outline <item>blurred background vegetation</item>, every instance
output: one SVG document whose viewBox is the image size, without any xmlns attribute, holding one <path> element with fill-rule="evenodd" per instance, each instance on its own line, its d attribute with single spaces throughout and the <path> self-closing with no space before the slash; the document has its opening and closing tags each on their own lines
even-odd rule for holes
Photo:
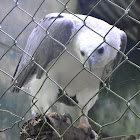
<svg viewBox="0 0 140 140">
<path fill-rule="evenodd" d="M 65 7 L 57 0 L 47 0 L 39 7 L 43 0 L 18 0 L 18 6 L 21 8 L 18 8 L 13 0 L 1 0 L 0 9 L 0 25 L 2 30 L 12 37 L 8 36 L 1 31 L 0 34 L 0 69 L 13 76 L 13 74 L 17 65 L 21 55 L 21 51 L 15 46 L 14 47 L 14 42 L 11 37 L 17 40 L 17 45 L 24 49 L 27 40 L 31 32 L 36 25 L 32 22 L 30 23 L 32 20 L 30 16 L 25 13 L 19 9 L 23 9 L 31 15 L 35 14 L 35 20 L 37 22 L 47 14 L 54 12 L 61 12 Z M 139 69 L 127 62 L 126 61 L 111 77 L 109 83 L 110 88 L 114 91 L 119 95 L 128 100 L 129 99 L 140 90 L 140 69 Z M 121 100 L 108 91 L 104 90 L 99 95 L 99 99 L 91 110 L 89 116 L 95 121 L 102 125 L 113 121 L 119 118 L 126 108 L 126 103 Z M 0 109 L 9 111 L 19 116 L 23 116 L 30 106 L 30 102 L 27 95 L 22 92 L 18 93 L 10 93 L 10 91 L 5 92 L 11 84 L 11 78 L 5 74 L 0 70 Z M 108 126 L 103 129 L 103 133 L 109 136 L 131 134 L 140 133 L 140 120 L 132 112 L 128 110 L 121 120 L 114 124 Z M 111 4 L 107 0 L 100 2 L 90 14 L 90 15 L 104 20 L 111 24 L 113 24 L 120 18 L 123 13 L 119 8 Z M 135 22 L 128 17 L 124 17 L 115 25 L 120 28 L 126 32 L 128 36 L 128 42 L 126 52 L 128 52 L 140 39 L 140 24 Z M 83 14 L 88 14 L 90 10 L 94 7 L 99 0 L 71 0 L 68 4 L 68 10 L 74 13 Z M 6 112 L 0 112 L 0 130 L 10 127 L 17 121 L 20 119 Z M 19 140 L 19 132 L 20 130 L 16 124 L 13 128 L 3 132 L 0 132 L 0 140 L 12 140 L 10 139 Z M 140 21 L 140 9 L 140 1 L 137 0 L 131 7 L 131 10 L 129 11 L 129 15 L 136 19 Z M 131 61 L 139 66 L 140 66 L 140 50 L 134 49 L 128 56 Z M 140 93 L 131 102 L 131 107 L 140 117 L 140 112 L 139 108 L 140 104 Z M 111 0 L 120 6 L 126 8 L 133 0 L 117 0 L 119 1 Z M 29 119 L 31 115 L 29 111 L 25 116 L 25 120 Z M 69 1 L 67 0 L 61 0 L 61 2 L 66 3 Z M 98 128 L 94 125 L 93 126 L 98 132 Z M 13 48 L 8 51 L 8 50 L 11 46 Z M 38 8 L 39 8 L 36 14 L 35 13 Z M 29 24 L 29 25 L 26 29 L 25 27 Z M 140 47 L 139 44 L 136 48 Z M 22 126 L 23 121 L 20 125 Z"/>
</svg>

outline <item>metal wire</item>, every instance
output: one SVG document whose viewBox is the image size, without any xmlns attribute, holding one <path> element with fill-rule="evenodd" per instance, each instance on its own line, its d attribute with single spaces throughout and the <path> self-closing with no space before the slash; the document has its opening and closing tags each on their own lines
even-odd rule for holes
<svg viewBox="0 0 140 140">
<path fill-rule="evenodd" d="M 4 112 L 9 114 L 17 118 L 18 120 L 13 123 L 10 127 L 2 128 L 0 131 L 0 133 L 13 129 L 14 126 L 17 125 L 19 130 L 24 131 L 20 126 L 20 124 L 24 121 L 24 117 L 26 116 L 28 112 L 30 112 L 32 107 L 35 106 L 38 108 L 39 112 L 42 112 L 36 104 L 38 101 L 37 96 L 42 88 L 46 80 L 50 80 L 55 84 L 62 90 L 62 94 L 48 109 L 45 113 L 42 113 L 42 117 L 50 108 L 52 108 L 61 97 L 65 96 L 78 107 L 81 111 L 82 115 L 78 117 L 68 128 L 63 134 L 59 134 L 51 125 L 51 127 L 61 140 L 62 139 L 63 139 L 64 134 L 68 131 L 71 126 L 83 115 L 87 117 L 91 122 L 99 128 L 99 139 L 101 138 L 101 134 L 104 128 L 108 126 L 113 125 L 120 121 L 122 118 L 126 113 L 126 112 L 130 111 L 134 114 L 136 118 L 140 120 L 140 118 L 139 114 L 135 111 L 131 105 L 131 101 L 135 99 L 139 94 L 140 96 L 140 90 L 139 90 L 135 93 L 128 99 L 126 99 L 111 89 L 107 87 L 106 83 L 106 79 L 105 81 L 101 80 L 98 76 L 88 70 L 85 66 L 86 60 L 84 64 L 77 58 L 67 50 L 67 45 L 76 35 L 82 28 L 86 26 L 88 28 L 102 37 L 104 40 L 102 43 L 106 42 L 105 39 L 106 36 L 110 31 L 104 36 L 103 36 L 99 34 L 89 27 L 87 26 L 85 22 L 87 17 L 91 14 L 98 5 L 104 1 L 102 0 L 98 0 L 97 2 L 91 9 L 88 13 L 86 18 L 84 20 L 80 18 L 71 11 L 69 10 L 68 5 L 72 1 L 70 0 L 69 0 L 65 3 L 59 0 L 56 0 L 56 3 L 60 4 L 65 8 L 59 13 L 67 12 L 73 15 L 83 21 L 83 25 L 70 39 L 65 45 L 60 42 L 51 36 L 48 31 L 51 27 L 57 18 L 54 19 L 54 20 L 47 29 L 41 26 L 41 24 L 36 21 L 35 18 L 36 15 L 39 11 L 42 6 L 45 2 L 45 0 L 43 0 L 36 10 L 32 16 L 28 11 L 27 11 L 20 6 L 20 1 L 16 0 L 18 1 L 13 0 L 14 4 L 14 5 L 0 21 L 0 31 L 1 35 L 5 35 L 8 39 L 12 40 L 13 43 L 9 45 L 7 51 L 4 52 L 0 58 L 1 62 L 7 54 L 11 51 L 15 51 L 15 47 L 27 55 L 31 58 L 31 60 L 26 66 L 23 70 L 24 71 L 28 65 L 33 62 L 36 66 L 41 68 L 46 74 L 46 78 L 43 82 L 35 96 L 31 95 L 28 91 L 26 91 L 21 88 L 17 87 L 18 88 L 24 93 L 28 96 L 32 97 L 32 105 L 27 108 L 22 116 L 18 115 L 14 113 L 9 110 L 4 109 L 0 109 L 0 113 Z M 33 56 L 24 51 L 20 45 L 17 44 L 20 44 L 18 40 L 19 36 L 23 34 L 23 33 L 28 27 L 28 26 L 33 23 L 41 27 L 46 33 L 46 35 L 40 43 L 37 49 L 38 49 L 41 44 L 46 37 L 50 37 L 53 40 L 61 45 L 64 49 L 47 71 L 35 61 Z M 83 110 L 96 95 L 100 93 L 103 89 L 106 89 L 109 93 L 124 102 L 126 106 L 121 115 L 116 119 L 110 122 L 105 122 L 107 123 L 101 124 L 98 122 L 94 121 L 91 117 L 85 115 L 83 111 Z M 85 71 L 89 73 L 93 76 L 100 80 L 103 85 L 103 87 L 88 101 L 82 109 L 75 101 L 65 94 L 65 90 L 69 84 L 83 71 Z M 53 67 L 62 56 L 65 53 L 75 59 L 79 64 L 83 65 L 82 69 L 73 77 L 71 77 L 71 80 L 67 83 L 65 87 L 63 88 L 53 79 L 50 77 L 49 73 Z M 14 37 L 7 32 L 8 31 L 3 28 L 3 23 L 10 15 L 15 9 L 18 9 L 25 14 L 30 18 L 30 20 L 16 37 Z M 124 12 L 123 13 L 120 18 L 116 21 L 110 30 L 112 30 L 117 23 L 118 23 L 127 16 L 130 20 L 132 20 L 138 24 L 140 24 L 140 21 L 129 15 L 129 11 L 131 10 L 133 4 L 137 0 L 132 0 L 126 9 L 118 5 L 112 1 L 108 0 L 106 1 L 120 10 Z M 123 55 L 124 59 L 113 71 L 107 79 L 111 76 L 112 76 L 115 71 L 120 68 L 120 66 L 124 64 L 124 63 L 128 63 L 133 66 L 137 68 L 140 72 L 140 66 L 136 64 L 129 59 L 129 54 L 131 54 L 131 52 L 135 50 L 140 43 L 140 41 L 139 41 L 133 46 L 131 46 L 131 48 L 125 55 L 122 51 L 116 50 Z M 6 72 L 8 71 L 3 70 L 3 68 L 1 65 L 0 69 L 0 73 L 6 76 L 12 80 L 16 82 L 16 79 L 11 75 L 13 74 Z M 8 93 L 9 90 L 13 85 L 10 84 L 8 88 L 3 91 L 0 95 L 0 101 L 5 98 Z M 37 138 L 41 132 L 43 126 L 42 126 L 39 133 L 38 134 Z M 110 47 L 114 48 L 115 49 L 114 47 L 110 45 Z M 44 124 L 48 122 L 46 121 L 45 120 Z M 1 47 L 3 47 L 2 44 Z"/>
</svg>

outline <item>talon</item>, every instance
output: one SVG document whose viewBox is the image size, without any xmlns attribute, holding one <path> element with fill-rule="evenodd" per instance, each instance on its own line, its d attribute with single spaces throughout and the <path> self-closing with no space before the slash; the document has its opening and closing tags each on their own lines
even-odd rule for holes
<svg viewBox="0 0 140 140">
<path fill-rule="evenodd" d="M 53 112 L 51 113 L 47 113 L 47 116 L 50 117 L 51 117 L 57 120 L 62 120 L 61 114 L 59 113 Z"/>
<path fill-rule="evenodd" d="M 47 113 L 47 116 L 50 117 L 54 118 L 60 121 L 60 123 L 68 121 L 67 120 L 67 117 L 70 121 L 72 125 L 72 119 L 70 115 L 68 114 L 64 114 L 66 113 L 62 114 L 54 112 L 52 113 Z"/>
<path fill-rule="evenodd" d="M 71 124 L 72 124 L 72 118 L 69 114 L 65 113 L 62 115 L 65 117 L 65 121 L 64 122 L 68 121 L 67 120 L 67 117 L 69 119 Z"/>
<path fill-rule="evenodd" d="M 86 135 L 87 135 L 85 139 L 89 136 L 91 137 L 91 139 L 97 140 L 98 139 L 98 135 L 91 127 L 89 123 L 87 118 L 84 116 L 83 115 L 80 119 L 80 123 L 78 127 L 79 129 L 83 130 Z"/>
<path fill-rule="evenodd" d="M 96 140 L 98 139 L 98 135 L 90 126 L 89 128 L 82 126 L 78 126 L 79 129 L 83 130 L 86 135 L 86 138 L 83 140 L 86 140 L 87 137 L 91 137 L 89 138 Z"/>
<path fill-rule="evenodd" d="M 62 115 L 58 112 L 56 113 L 57 117 L 57 120 L 60 120 L 60 123 L 64 122 L 63 121 Z"/>
<path fill-rule="evenodd" d="M 92 129 L 92 133 L 94 137 L 93 136 L 94 140 L 96 140 L 98 139 L 98 134 L 93 130 Z M 92 136 L 91 135 L 91 137 L 92 137 Z"/>
<path fill-rule="evenodd" d="M 98 139 L 98 135 L 91 127 L 90 131 L 91 131 L 89 136 L 93 139 L 96 140 Z"/>
<path fill-rule="evenodd" d="M 90 127 L 89 126 L 88 131 L 87 138 L 89 135 L 92 139 L 97 140 L 98 138 L 98 134 Z"/>
<path fill-rule="evenodd" d="M 91 138 L 92 132 L 92 128 L 90 127 L 89 126 L 87 136 L 90 136 Z"/>
</svg>

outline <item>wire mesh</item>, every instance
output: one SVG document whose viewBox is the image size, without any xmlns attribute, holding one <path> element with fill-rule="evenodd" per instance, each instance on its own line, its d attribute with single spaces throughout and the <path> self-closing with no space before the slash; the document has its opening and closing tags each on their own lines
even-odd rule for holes
<svg viewBox="0 0 140 140">
<path fill-rule="evenodd" d="M 118 51 L 123 55 L 123 60 L 111 73 L 109 77 L 104 81 L 92 72 L 91 72 L 84 66 L 87 60 L 83 63 L 70 52 L 69 52 L 67 48 L 67 44 L 72 40 L 81 29 L 85 26 L 94 32 L 94 30 L 87 26 L 85 22 L 87 18 L 96 8 L 96 7 L 104 2 L 103 0 L 98 0 L 96 4 L 93 6 L 89 12 L 87 12 L 87 16 L 84 20 L 79 17 L 70 10 L 69 9 L 69 5 L 73 0 L 64 1 L 56 0 L 55 3 L 62 6 L 63 8 L 59 15 L 65 12 L 69 13 L 83 21 L 83 25 L 69 40 L 66 45 L 63 44 L 51 36 L 48 31 L 57 18 L 53 21 L 51 25 L 46 29 L 41 26 L 41 22 L 38 22 L 35 17 L 39 12 L 41 8 L 47 0 L 44 0 L 36 6 L 36 10 L 31 14 L 27 11 L 20 5 L 21 1 L 17 0 L 14 0 L 9 3 L 6 14 L 0 18 L 0 26 L 1 50 L 5 50 L 0 52 L 0 57 L 1 65 L 0 70 L 1 78 L 0 82 L 1 86 L 0 98 L 1 106 L 0 112 L 2 117 L 1 123 L 0 136 L 1 139 L 7 138 L 9 137 L 5 135 L 7 131 L 12 131 L 13 127 L 17 127 L 18 131 L 23 131 L 21 127 L 22 123 L 24 122 L 26 117 L 30 116 L 31 108 L 35 105 L 43 116 L 44 114 L 39 108 L 36 104 L 39 100 L 36 96 L 38 95 L 46 80 L 50 79 L 49 80 L 55 84 L 62 90 L 62 94 L 49 108 L 45 113 L 56 104 L 57 101 L 64 96 L 65 96 L 75 105 L 81 110 L 81 116 L 80 116 L 74 120 L 70 127 L 83 115 L 87 117 L 90 121 L 90 123 L 97 127 L 99 138 L 100 140 L 103 130 L 107 127 L 113 125 L 121 121 L 123 117 L 128 115 L 128 112 L 131 112 L 135 118 L 133 119 L 138 119 L 140 122 L 140 115 L 137 109 L 131 104 L 135 104 L 134 101 L 139 96 L 140 90 L 138 86 L 136 89 L 137 91 L 133 93 L 128 97 L 130 98 L 125 98 L 125 96 L 121 95 L 115 91 L 112 87 L 108 86 L 107 81 L 115 73 L 125 64 L 128 64 L 136 68 L 138 77 L 140 76 L 139 74 L 140 70 L 140 66 L 131 60 L 130 61 L 129 55 L 139 47 L 140 41 L 138 40 L 136 44 L 130 45 L 130 49 L 125 53 Z M 25 90 L 22 88 L 18 87 L 22 92 L 22 97 L 29 96 L 32 100 L 32 104 L 26 103 L 26 98 L 19 100 L 17 106 L 20 103 L 19 107 L 26 105 L 26 109 L 24 109 L 24 113 L 20 114 L 19 108 L 15 111 L 11 111 L 11 108 L 13 105 L 7 103 L 11 98 L 14 104 L 17 100 L 14 95 L 10 94 L 10 89 L 14 84 L 6 81 L 17 80 L 13 76 L 13 72 L 16 67 L 15 61 L 19 61 L 12 56 L 16 56 L 15 55 L 19 56 L 22 52 L 26 54 L 30 57 L 30 62 L 23 70 L 31 63 L 34 63 L 38 67 L 43 70 L 44 73 L 46 73 L 46 77 L 39 88 L 35 96 L 31 95 L 29 91 Z M 29 54 L 23 49 L 25 45 L 22 40 L 23 39 L 22 34 L 24 34 L 25 30 L 30 34 L 31 30 L 27 31 L 31 24 L 38 26 L 47 33 L 44 38 L 49 37 L 53 40 L 58 43 L 63 47 L 63 51 L 61 53 L 52 64 L 47 71 L 35 61 L 33 55 Z M 121 103 L 125 106 L 120 115 L 115 117 L 112 121 L 102 123 L 94 120 L 91 116 L 84 114 L 83 110 L 90 102 L 95 96 L 99 94 L 102 90 L 106 90 L 109 95 L 115 97 L 115 101 L 119 99 Z M 85 71 L 100 80 L 103 86 L 90 100 L 89 99 L 82 109 L 75 101 L 65 94 L 65 90 L 82 71 Z M 73 77 L 71 79 L 63 89 L 54 79 L 50 77 L 49 73 L 54 66 L 55 66 L 57 62 L 61 57 L 65 53 L 77 61 L 82 67 L 80 71 Z M 129 14 L 129 11 L 131 11 L 136 0 L 130 0 L 130 2 L 125 9 L 117 4 L 112 0 L 106 0 L 106 2 L 111 4 L 113 8 L 113 6 L 117 7 L 122 13 L 121 17 L 116 20 L 113 26 L 110 30 L 115 26 L 121 21 L 126 22 L 122 19 L 127 18 L 136 22 L 139 28 L 140 21 L 134 17 Z M 25 17 L 29 20 L 21 26 L 24 26 L 17 31 L 19 32 L 9 32 L 13 26 L 9 24 L 9 29 L 6 29 L 4 25 L 7 22 L 12 19 L 8 19 L 14 11 L 19 12 L 28 17 Z M 55 130 L 54 130 L 60 139 L 63 139 L 64 134 L 65 134 L 69 128 L 61 135 Z M 11 116 L 4 119 L 3 114 L 9 115 Z M 8 127 L 5 126 L 4 121 L 8 122 Z M 18 24 L 14 27 L 19 28 Z M 104 36 L 101 37 L 105 38 L 108 33 Z M 37 49 L 38 49 L 41 44 L 40 42 Z M 137 85 L 140 85 L 139 80 Z M 14 120 L 10 122 L 11 118 Z M 2 42 L 7 42 L 8 44 L 4 43 Z M 1 8 L 6 8 L 5 6 Z M 106 42 L 104 40 L 102 43 Z M 15 87 L 17 85 L 14 83 Z M 122 90 L 124 92 L 128 92 L 123 90 Z M 3 105 L 5 101 L 5 106 Z M 13 61 L 10 59 L 13 58 Z M 38 134 L 37 138 L 40 135 Z M 119 87 L 122 88 L 122 86 Z M 124 3 L 126 2 L 121 2 Z"/>
</svg>

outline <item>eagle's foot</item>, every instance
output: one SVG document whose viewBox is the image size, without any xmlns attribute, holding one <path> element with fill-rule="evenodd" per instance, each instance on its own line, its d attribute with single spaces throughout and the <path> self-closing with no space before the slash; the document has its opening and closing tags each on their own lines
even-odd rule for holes
<svg viewBox="0 0 140 140">
<path fill-rule="evenodd" d="M 92 139 L 97 140 L 98 138 L 98 134 L 94 131 L 89 123 L 87 118 L 84 116 L 83 115 L 80 119 L 80 123 L 78 127 L 79 129 L 83 130 L 86 135 L 88 136 L 86 137 L 90 136 L 91 138 Z"/>
<path fill-rule="evenodd" d="M 68 117 L 68 119 L 69 119 L 72 124 L 72 119 L 70 115 L 68 114 L 64 114 L 66 113 L 61 114 L 56 112 L 51 112 L 53 113 L 47 113 L 47 116 L 50 117 L 55 118 L 55 119 L 60 121 L 61 122 L 66 122 Z"/>
<path fill-rule="evenodd" d="M 71 124 L 72 124 L 72 118 L 69 114 L 65 113 L 61 115 L 65 116 L 64 117 L 69 119 Z"/>
</svg>

